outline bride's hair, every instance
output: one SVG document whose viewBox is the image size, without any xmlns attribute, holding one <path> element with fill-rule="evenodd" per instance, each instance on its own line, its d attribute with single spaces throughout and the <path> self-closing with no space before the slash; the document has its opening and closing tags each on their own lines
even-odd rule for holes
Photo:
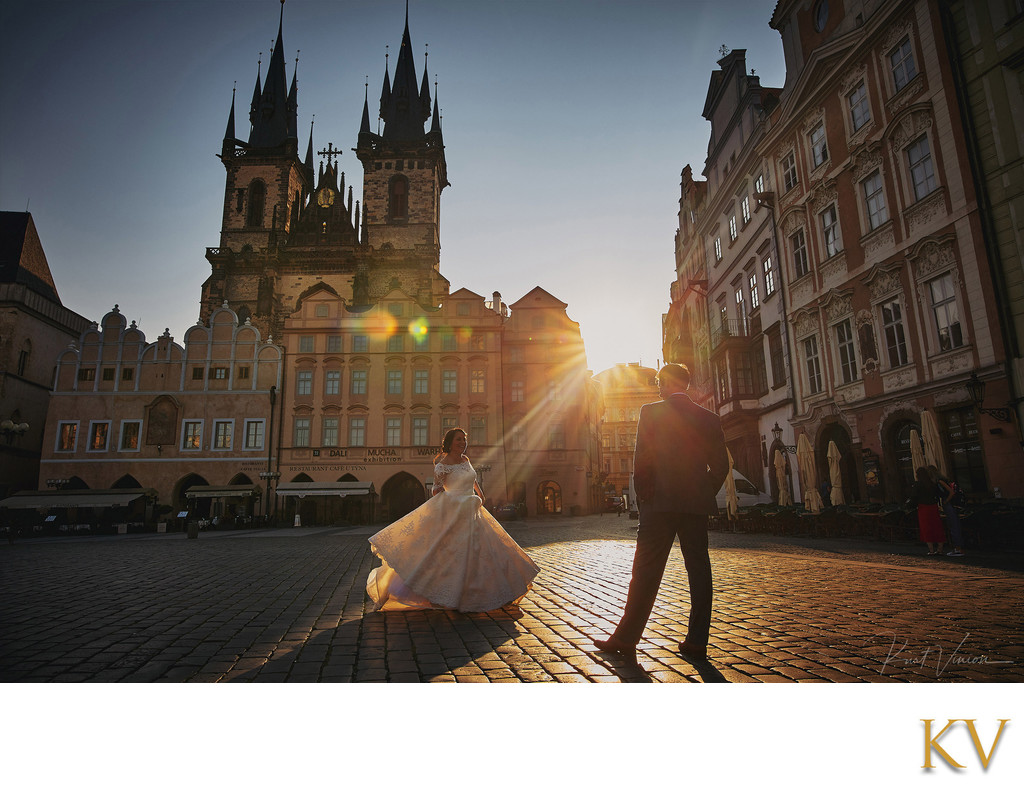
<svg viewBox="0 0 1024 808">
<path fill-rule="evenodd" d="M 467 433 L 463 429 L 456 427 L 447 431 L 443 439 L 442 446 L 444 453 L 450 452 L 455 435 L 460 433 L 464 436 L 468 438 Z"/>
</svg>

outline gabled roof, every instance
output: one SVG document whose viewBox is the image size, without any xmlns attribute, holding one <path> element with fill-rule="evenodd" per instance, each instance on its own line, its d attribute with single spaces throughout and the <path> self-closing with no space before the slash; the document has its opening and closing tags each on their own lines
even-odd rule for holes
<svg viewBox="0 0 1024 808">
<path fill-rule="evenodd" d="M 556 298 L 541 287 L 537 286 L 517 301 L 510 305 L 514 312 L 517 308 L 521 309 L 528 308 L 556 308 L 567 309 L 567 304 Z"/>
<path fill-rule="evenodd" d="M 21 284 L 48 299 L 61 303 L 40 241 L 30 213 L 26 212 L 0 212 L 0 283 Z"/>
</svg>

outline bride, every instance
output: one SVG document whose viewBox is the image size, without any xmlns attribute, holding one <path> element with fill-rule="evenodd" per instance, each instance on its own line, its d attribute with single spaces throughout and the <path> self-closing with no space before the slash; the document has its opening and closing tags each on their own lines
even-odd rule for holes
<svg viewBox="0 0 1024 808">
<path fill-rule="evenodd" d="M 371 550 L 384 562 L 369 573 L 366 589 L 377 610 L 442 608 L 466 612 L 483 612 L 518 602 L 524 597 L 539 569 L 485 508 L 476 492 L 476 473 L 465 453 L 468 443 L 465 431 L 457 428 L 446 432 L 442 446 L 444 454 L 437 457 L 431 498 L 417 509 L 370 537 Z"/>
</svg>

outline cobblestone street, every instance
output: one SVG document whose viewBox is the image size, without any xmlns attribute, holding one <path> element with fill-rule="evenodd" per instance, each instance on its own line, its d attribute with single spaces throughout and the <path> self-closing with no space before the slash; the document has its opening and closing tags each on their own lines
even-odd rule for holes
<svg viewBox="0 0 1024 808">
<path fill-rule="evenodd" d="M 715 605 L 708 662 L 694 664 L 677 655 L 676 644 L 685 632 L 688 596 L 680 554 L 674 551 L 635 666 L 596 650 L 592 640 L 607 635 L 620 615 L 628 583 L 636 523 L 624 517 L 589 517 L 511 522 L 506 526 L 543 570 L 520 608 L 473 615 L 442 611 L 371 613 L 364 595 L 365 578 L 375 562 L 365 540 L 372 529 L 296 529 L 256 532 L 203 532 L 197 540 L 174 536 L 21 541 L 0 547 L 0 644 L 3 648 L 0 677 L 7 682 L 212 682 L 245 680 L 309 682 L 1019 682 L 1024 681 L 1022 558 L 1014 554 L 927 558 L 919 544 L 712 533 L 711 554 L 715 580 Z"/>
</svg>

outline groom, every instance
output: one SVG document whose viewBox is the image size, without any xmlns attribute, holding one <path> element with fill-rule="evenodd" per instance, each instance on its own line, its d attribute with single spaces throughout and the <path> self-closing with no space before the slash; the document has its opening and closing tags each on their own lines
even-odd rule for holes
<svg viewBox="0 0 1024 808">
<path fill-rule="evenodd" d="M 623 617 L 609 639 L 594 641 L 598 649 L 635 658 L 635 649 L 650 616 L 674 539 L 678 535 L 688 578 L 691 604 L 687 636 L 678 646 L 682 654 L 701 659 L 706 658 L 712 606 L 712 576 L 708 550 L 707 517 L 718 512 L 716 496 L 728 472 L 727 450 L 719 416 L 695 404 L 686 393 L 691 375 L 686 365 L 664 364 L 657 376 L 662 401 L 643 406 L 640 413 L 634 459 L 634 486 L 639 504 L 639 526 L 632 573 Z"/>
</svg>

